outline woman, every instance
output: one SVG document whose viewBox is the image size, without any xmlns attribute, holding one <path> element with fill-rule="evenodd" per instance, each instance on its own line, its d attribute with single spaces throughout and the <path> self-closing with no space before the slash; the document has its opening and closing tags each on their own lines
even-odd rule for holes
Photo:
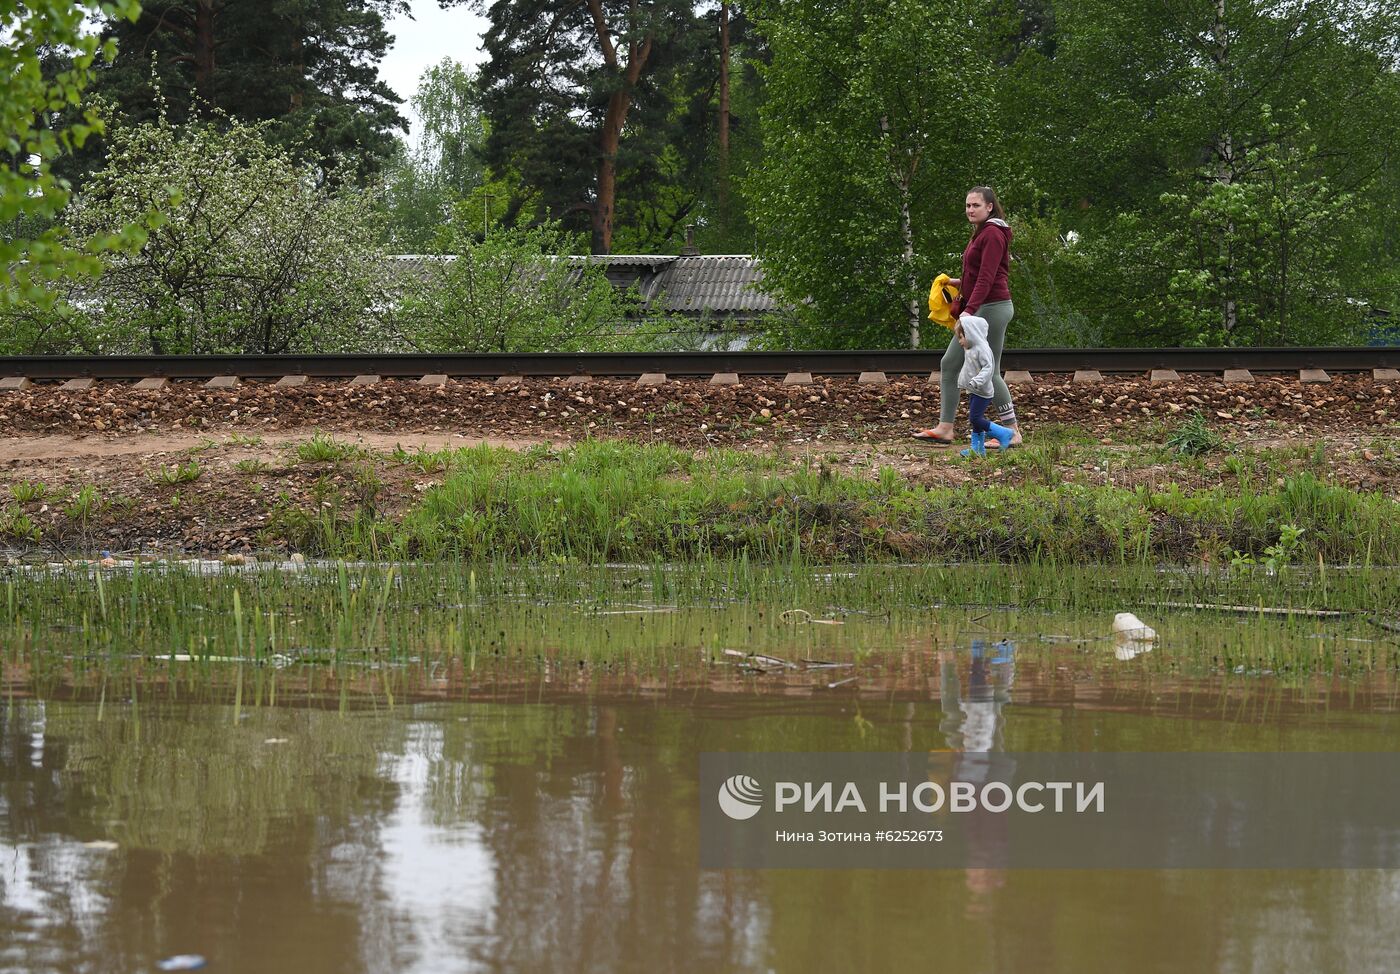
<svg viewBox="0 0 1400 974">
<path fill-rule="evenodd" d="M 1009 390 L 1001 374 L 1001 360 L 1007 327 L 1013 315 L 1013 305 L 1008 285 L 1009 249 L 1012 233 L 995 193 L 990 187 L 978 186 L 967 192 L 964 211 L 974 230 L 963 255 L 962 277 L 950 282 L 962 292 L 951 310 L 955 317 L 965 312 L 986 319 L 989 325 L 987 338 L 995 359 L 993 411 L 997 422 L 1014 430 L 1013 448 L 1021 443 L 1021 436 Z M 948 446 L 954 442 L 954 425 L 960 398 L 957 378 L 964 361 L 964 350 L 955 337 L 950 341 L 941 361 L 940 420 L 937 426 L 915 433 L 915 438 Z"/>
</svg>

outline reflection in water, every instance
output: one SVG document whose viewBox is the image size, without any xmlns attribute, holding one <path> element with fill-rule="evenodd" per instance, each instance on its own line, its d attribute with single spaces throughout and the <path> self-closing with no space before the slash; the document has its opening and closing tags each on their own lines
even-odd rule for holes
<svg viewBox="0 0 1400 974">
<path fill-rule="evenodd" d="M 982 867 L 965 872 L 699 871 L 697 756 L 702 750 L 899 750 L 928 756 L 930 774 L 991 777 L 1008 773 L 998 757 L 1019 747 L 1146 749 L 1180 743 L 1183 722 L 1134 714 L 1017 707 L 1006 721 L 1015 681 L 1016 647 L 1004 641 L 941 657 L 939 701 L 878 708 L 847 698 L 782 707 L 767 699 L 687 706 L 673 702 L 576 700 L 549 704 L 426 704 L 369 712 L 253 708 L 165 702 L 123 706 L 8 700 L 0 716 L 0 970 L 149 970 L 155 959 L 177 953 L 203 953 L 213 969 L 237 971 L 782 971 L 927 969 L 932 963 L 964 971 L 1275 970 L 1380 970 L 1400 967 L 1400 938 L 1392 925 L 1400 884 L 1388 873 L 1040 873 L 1003 870 L 994 822 L 981 833 Z M 1197 746 L 1306 747 L 1316 730 L 1303 724 L 1243 725 L 1194 726 Z M 1363 722 L 1328 732 L 1332 747 L 1356 749 L 1385 746 L 1388 727 Z M 84 846 L 109 838 L 115 851 Z"/>
<path fill-rule="evenodd" d="M 967 692 L 963 696 L 955 656 L 950 653 L 940 654 L 940 699 L 943 715 L 940 726 L 949 748 L 962 755 L 957 765 L 960 780 L 979 782 L 989 780 L 991 753 L 1004 750 L 1004 707 L 1009 702 L 1015 678 L 1015 644 L 1009 640 L 1001 640 L 988 646 L 986 639 L 973 639 L 969 651 L 969 674 Z"/>
<path fill-rule="evenodd" d="M 973 639 L 970 645 L 967 694 L 963 696 L 953 654 L 944 654 L 941 663 L 941 703 L 944 719 L 939 723 L 952 754 L 956 756 L 948 779 L 981 784 L 998 780 L 1014 786 L 1016 762 L 1004 753 L 1004 708 L 1010 699 L 1015 677 L 1015 644 L 1009 640 L 1000 640 L 989 647 L 984 639 Z M 960 818 L 958 825 L 967 840 L 970 866 L 963 871 L 968 895 L 966 911 L 969 918 L 989 915 L 991 893 L 1005 885 L 1009 848 L 1006 817 L 980 808 Z"/>
<path fill-rule="evenodd" d="M 1115 658 L 1120 661 L 1129 661 L 1145 653 L 1151 652 L 1155 644 L 1155 639 L 1136 638 L 1125 633 L 1118 632 L 1113 635 Z"/>
<path fill-rule="evenodd" d="M 601 707 L 455 707 L 388 715 L 263 711 L 234 724 L 228 709 L 203 706 L 98 718 L 94 707 L 29 702 L 9 709 L 3 727 L 5 829 L 0 834 L 0 854 L 8 865 L 0 905 L 0 969 L 66 968 L 96 957 L 121 958 L 124 969 L 147 969 L 156 957 L 195 951 L 240 970 L 413 971 L 463 970 L 650 969 L 662 950 L 715 970 L 760 967 L 764 907 L 754 901 L 752 880 L 697 872 L 692 760 L 674 719 Z M 88 850 L 83 842 L 110 835 L 116 851 Z"/>
</svg>

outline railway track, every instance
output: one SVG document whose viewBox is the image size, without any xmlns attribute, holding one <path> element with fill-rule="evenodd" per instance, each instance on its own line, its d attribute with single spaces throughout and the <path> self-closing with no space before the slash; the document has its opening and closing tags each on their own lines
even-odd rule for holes
<svg viewBox="0 0 1400 974">
<path fill-rule="evenodd" d="M 942 349 L 923 351 L 673 352 L 619 353 L 252 355 L 152 356 L 0 356 L 0 390 L 28 388 L 36 384 L 66 382 L 69 388 L 81 388 L 96 381 L 146 381 L 150 386 L 176 380 L 203 380 L 231 386 L 240 380 L 278 380 L 292 386 L 310 378 L 374 381 L 379 378 L 410 378 L 439 383 L 451 378 L 580 377 L 645 377 L 648 382 L 697 377 L 730 382 L 744 376 L 783 376 L 798 383 L 814 376 L 860 376 L 863 381 L 878 382 L 894 376 L 936 373 Z M 1035 373 L 1074 374 L 1083 382 L 1114 374 L 1151 375 L 1155 381 L 1170 381 L 1180 373 L 1216 373 L 1229 380 L 1248 381 L 1254 374 L 1293 373 L 1304 381 L 1326 381 L 1331 373 L 1371 373 L 1379 381 L 1400 381 L 1400 347 L 1323 347 L 1309 348 L 1018 349 L 1007 349 L 1002 361 L 1009 380 L 1027 381 Z"/>
</svg>

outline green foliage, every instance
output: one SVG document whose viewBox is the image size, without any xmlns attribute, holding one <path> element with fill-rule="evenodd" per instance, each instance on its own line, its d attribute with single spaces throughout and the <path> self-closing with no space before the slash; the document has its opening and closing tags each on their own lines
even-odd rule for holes
<svg viewBox="0 0 1400 974">
<path fill-rule="evenodd" d="M 712 64 L 715 33 L 707 29 L 690 0 L 601 0 L 591 5 L 562 0 L 526 0 L 483 6 L 490 23 L 483 42 L 489 57 L 480 77 L 489 124 L 486 159 L 495 171 L 517 173 L 528 195 L 504 202 L 511 223 L 530 206 L 529 220 L 561 222 L 569 232 L 590 232 L 592 253 L 611 252 L 615 221 L 630 206 L 632 229 L 638 229 L 637 213 L 674 214 L 678 201 L 666 198 L 678 170 L 662 163 L 669 147 L 679 146 L 689 156 L 696 144 L 695 116 L 684 109 L 686 99 L 710 86 L 695 66 Z M 684 187 L 693 200 L 697 187 Z"/>
<path fill-rule="evenodd" d="M 1052 18 L 1032 26 L 1036 42 L 1012 37 L 996 96 L 1009 165 L 1003 196 L 1012 215 L 1050 221 L 1062 239 L 1072 229 L 1080 239 L 1060 248 L 1012 247 L 1024 265 L 1011 272 L 1018 317 L 1010 336 L 1018 345 L 1088 333 L 1111 345 L 1232 344 L 1320 344 L 1356 341 L 1362 322 L 1356 298 L 1383 307 L 1400 297 L 1394 286 L 1400 241 L 1391 230 L 1400 183 L 1378 134 L 1400 125 L 1400 86 L 1393 68 L 1400 7 L 1391 2 L 1358 6 L 1337 0 L 1291 5 L 1241 3 L 1120 4 L 1109 0 L 1056 0 Z M 1366 103 L 1365 125 L 1336 105 Z"/>
<path fill-rule="evenodd" d="M 43 535 L 42 530 L 28 514 L 8 509 L 0 509 L 0 538 L 23 543 L 38 543 Z"/>
<path fill-rule="evenodd" d="M 1162 196 L 1163 215 L 1168 231 L 1154 234 L 1152 245 L 1144 249 L 1154 267 L 1170 269 L 1166 287 L 1156 299 L 1144 302 L 1138 312 L 1177 321 L 1175 331 L 1192 344 L 1215 345 L 1350 343 L 1358 339 L 1359 316 L 1339 289 L 1337 271 L 1345 230 L 1357 202 L 1353 194 L 1339 191 L 1327 174 L 1306 122 L 1281 123 L 1265 105 L 1260 130 L 1269 140 L 1243 152 L 1242 176 L 1227 182 L 1203 173 L 1196 189 Z"/>
<path fill-rule="evenodd" d="M 415 147 L 417 157 L 426 171 L 458 199 L 483 179 L 482 155 L 486 133 L 479 90 L 473 78 L 461 64 L 445 57 L 440 63 L 429 68 L 423 74 L 412 103 L 421 124 Z"/>
<path fill-rule="evenodd" d="M 253 447 L 260 446 L 264 443 L 263 437 L 235 432 L 228 435 L 222 440 L 218 440 L 212 437 L 204 437 L 197 446 L 190 448 L 189 452 L 198 453 L 224 446 L 242 446 Z"/>
<path fill-rule="evenodd" d="M 69 503 L 65 506 L 64 511 L 67 517 L 85 527 L 91 518 L 105 508 L 107 503 L 94 485 L 83 485 Z"/>
<path fill-rule="evenodd" d="M 753 233 L 738 186 L 745 173 L 762 164 L 764 152 L 756 118 L 765 93 L 757 68 L 767 57 L 766 38 L 754 28 L 746 3 L 610 0 L 584 4 L 551 0 L 480 4 L 489 22 L 481 80 L 489 133 L 485 158 L 509 191 L 495 201 L 507 224 L 557 222 L 570 232 L 589 233 L 592 252 L 675 253 L 682 245 L 687 227 L 695 226 L 698 246 L 708 253 L 746 253 L 753 249 Z M 727 15 L 728 57 L 725 61 L 720 40 L 722 15 Z M 727 89 L 728 125 L 724 124 L 721 106 Z M 467 4 L 472 0 L 444 0 L 444 5 Z"/>
<path fill-rule="evenodd" d="M 1264 548 L 1262 559 L 1256 559 L 1253 555 L 1237 551 L 1232 553 L 1231 568 L 1239 569 L 1261 564 L 1271 573 L 1278 573 L 1286 569 L 1293 563 L 1301 545 L 1300 540 L 1306 529 L 1300 528 L 1292 524 L 1282 524 L 1279 530 L 1279 539 L 1275 543 Z"/>
<path fill-rule="evenodd" d="M 410 451 L 405 449 L 400 445 L 396 445 L 390 456 L 395 463 L 414 466 L 424 474 L 440 473 L 446 470 L 454 454 L 451 450 L 435 451 L 430 451 L 420 448 Z"/>
<path fill-rule="evenodd" d="M 1054 215 L 1045 217 L 1016 215 L 1010 220 L 1015 233 L 1014 251 L 1016 259 L 1011 268 L 1009 285 L 1015 302 L 1015 327 L 1009 330 L 1008 343 L 1014 347 L 1098 347 L 1104 345 L 1104 327 L 1080 310 L 1081 296 L 1071 285 L 1085 275 L 1076 268 L 1084 259 L 1077 232 L 1063 231 Z"/>
<path fill-rule="evenodd" d="M 510 558 L 596 562 L 705 559 L 743 555 L 767 563 L 799 557 L 822 561 L 974 561 L 1149 565 L 1198 562 L 1204 552 L 1236 551 L 1280 565 L 1299 558 L 1303 531 L 1328 563 L 1400 564 L 1400 531 L 1395 500 L 1336 487 L 1305 474 L 1285 477 L 1281 487 L 1264 491 L 1242 485 L 1201 490 L 1170 483 L 1158 489 L 1081 485 L 1049 474 L 1043 483 L 928 489 L 885 469 L 872 477 L 731 450 L 685 451 L 670 447 L 590 440 L 558 453 L 545 447 L 522 451 L 484 447 L 420 456 L 400 452 L 395 462 L 411 462 L 441 477 L 399 521 L 385 519 L 376 513 L 377 478 L 353 488 L 327 483 L 306 507 L 287 501 L 270 522 L 266 539 L 347 556 Z M 1016 460 L 1038 467 L 1034 457 Z"/>
<path fill-rule="evenodd" d="M 1400 3 L 1317 0 L 1294 4 L 1184 0 L 1167 5 L 1095 0 L 887 0 L 837 5 L 775 0 L 730 4 L 730 151 L 719 151 L 719 4 L 675 0 L 485 3 L 487 63 L 477 79 L 449 59 L 426 72 L 414 101 L 424 134 L 409 147 L 391 138 L 403 122 L 377 71 L 400 0 L 280 0 L 244 5 L 185 0 L 66 4 L 42 1 L 0 7 L 7 165 L 0 168 L 0 258 L 13 272 L 0 293 L 0 351 L 286 351 L 386 347 L 391 334 L 366 325 L 365 308 L 384 308 L 362 258 L 374 238 L 400 253 L 459 253 L 504 229 L 545 223 L 586 234 L 593 251 L 675 252 L 689 223 L 706 251 L 759 253 L 771 288 L 795 309 L 759 336 L 760 346 L 902 346 L 946 339 L 923 318 L 928 282 L 938 271 L 956 272 L 966 233 L 961 196 L 975 182 L 996 185 L 1015 229 L 1011 284 L 1018 311 L 1007 340 L 1014 345 L 1315 344 L 1364 340 L 1384 310 L 1400 305 L 1400 175 L 1386 134 L 1400 129 Z M 409 332 L 429 346 L 500 347 L 473 303 L 443 298 L 444 314 L 415 312 Z M 151 166 L 130 156 L 136 141 L 100 138 L 102 122 L 81 96 L 88 81 L 130 132 L 169 128 L 173 156 Z M 517 328 L 529 347 L 581 347 L 604 331 L 555 324 Z M 232 118 L 279 151 L 197 135 Z M 389 164 L 381 195 L 313 191 L 313 187 L 363 182 Z M 81 208 L 64 215 L 68 180 L 82 192 Z M 102 35 L 82 36 L 83 17 L 102 14 Z M 76 275 L 105 273 L 100 297 Z M 240 165 L 259 178 L 226 179 Z M 263 180 L 271 155 L 280 174 Z M 271 186 L 266 203 L 247 194 Z"/>
<path fill-rule="evenodd" d="M 174 126 L 163 120 L 114 131 L 107 165 L 90 180 L 64 217 L 76 239 L 101 238 L 157 206 L 168 214 L 136 253 L 107 255 L 96 294 L 73 294 L 74 344 L 92 351 L 168 354 L 263 353 L 357 349 L 367 338 L 363 320 L 380 293 L 380 269 L 376 266 L 374 208 L 360 191 L 318 187 L 318 172 L 267 141 L 266 127 L 224 118 L 221 124 Z"/>
<path fill-rule="evenodd" d="M 418 166 L 412 150 L 401 142 L 388 161 L 384 175 L 382 199 L 385 211 L 384 229 L 385 243 L 390 252 L 397 254 L 426 254 L 434 252 L 434 242 L 442 226 L 449 217 L 453 201 L 451 196 L 423 170 Z"/>
<path fill-rule="evenodd" d="M 966 119 L 977 119 L 979 131 L 990 124 L 992 61 L 966 28 L 974 13 L 962 0 L 895 0 L 831 8 L 774 0 L 760 5 L 757 19 L 773 51 L 762 118 L 766 159 L 751 175 L 746 189 L 764 263 L 767 285 L 800 310 L 790 328 L 771 343 L 834 347 L 908 347 L 925 327 L 923 300 L 930 280 L 941 269 L 956 274 L 967 225 L 960 215 L 966 189 L 984 180 L 997 163 L 969 152 Z M 959 55 L 950 58 L 945 43 L 958 36 Z M 979 133 L 978 147 L 991 141 Z"/>
<path fill-rule="evenodd" d="M 666 342 L 670 331 L 669 322 L 628 320 L 638 306 L 637 295 L 620 293 L 607 280 L 603 265 L 566 260 L 577 241 L 554 226 L 495 230 L 484 241 L 460 229 L 465 216 L 450 229 L 445 246 L 454 258 L 429 265 L 427 282 L 412 282 L 400 296 L 397 318 L 400 335 L 409 346 L 424 351 L 490 352 L 576 351 L 650 347 Z"/>
<path fill-rule="evenodd" d="M 1259 141 L 1240 148 L 1233 156 L 1239 175 L 1222 175 L 1214 166 L 1183 174 L 1180 187 L 1094 231 L 1093 243 L 1081 249 L 1086 267 L 1061 266 L 1071 279 L 1100 280 L 1119 300 L 1119 318 L 1154 343 L 1248 346 L 1252 344 L 1346 344 L 1358 340 L 1361 317 L 1343 290 L 1347 238 L 1364 222 L 1356 195 L 1338 190 L 1336 178 L 1326 173 L 1331 155 L 1317 145 L 1303 115 L 1304 103 L 1277 121 L 1267 105 L 1260 109 Z M 1131 340 L 1121 329 L 1118 341 Z"/>
<path fill-rule="evenodd" d="M 693 227 L 695 245 L 702 253 L 731 254 L 753 252 L 756 240 L 741 188 L 749 173 L 765 159 L 757 112 L 765 97 L 760 71 L 767 58 L 766 39 L 755 30 L 744 4 L 728 3 L 728 148 L 723 145 L 721 104 L 722 54 L 719 44 L 721 3 L 697 4 L 697 16 L 683 27 L 682 53 L 673 57 L 658 83 L 670 105 L 667 118 L 649 117 L 647 132 L 629 134 L 628 165 L 621 175 L 613 251 L 621 253 L 676 253 L 683 246 L 688 228 Z"/>
<path fill-rule="evenodd" d="M 336 440 L 323 433 L 317 432 L 307 441 L 297 445 L 295 452 L 299 460 L 310 463 L 335 463 L 358 456 L 362 451 L 354 444 Z"/>
<path fill-rule="evenodd" d="M 69 265 L 69 277 L 51 282 L 50 290 L 45 292 L 29 291 L 26 300 L 0 308 L 0 354 L 67 354 L 82 350 L 94 350 L 89 318 L 76 310 L 70 302 L 92 286 L 92 282 L 81 276 L 88 269 L 80 265 Z M 97 260 L 93 265 L 100 272 L 101 262 Z"/>
<path fill-rule="evenodd" d="M 25 504 L 43 500 L 47 493 L 47 488 L 42 482 L 26 481 L 21 481 L 11 485 L 10 492 L 15 501 L 20 504 Z"/>
<path fill-rule="evenodd" d="M 384 202 L 388 213 L 387 230 L 390 250 L 402 254 L 435 254 L 442 227 L 451 220 L 455 207 L 486 179 L 482 157 L 486 135 L 480 92 L 472 76 L 457 62 L 447 57 L 424 72 L 412 102 L 422 128 L 411 143 L 401 142 L 386 171 Z M 498 212 L 504 208 L 508 193 L 498 192 Z"/>
<path fill-rule="evenodd" d="M 28 0 L 24 3 L 0 2 L 0 77 L 6 79 L 0 109 L 0 265 L 8 269 L 0 288 L 0 311 L 20 304 L 50 309 L 54 302 L 48 285 L 76 273 L 94 274 L 98 267 L 92 253 L 112 246 L 130 246 L 141 238 L 139 224 L 109 228 L 107 235 L 89 240 L 86 253 L 72 248 L 50 224 L 69 198 L 68 183 L 54 174 L 54 162 L 78 149 L 104 125 L 94 110 L 82 106 L 83 92 L 95 74 L 98 59 L 109 60 L 116 55 L 116 45 L 83 31 L 84 21 L 99 12 L 113 18 L 135 19 L 141 9 L 135 0 L 72 3 L 65 0 Z M 56 70 L 45 70 L 45 55 L 57 49 L 66 53 Z"/>
<path fill-rule="evenodd" d="M 266 461 L 260 458 L 246 458 L 236 462 L 234 466 L 239 473 L 246 476 L 250 476 L 265 473 L 270 469 L 270 464 Z"/>
</svg>

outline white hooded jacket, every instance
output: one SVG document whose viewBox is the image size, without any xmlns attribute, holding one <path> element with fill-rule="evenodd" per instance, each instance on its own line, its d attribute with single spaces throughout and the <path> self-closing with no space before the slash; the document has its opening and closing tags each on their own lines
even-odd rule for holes
<svg viewBox="0 0 1400 974">
<path fill-rule="evenodd" d="M 995 360 L 987 339 L 989 324 L 985 318 L 963 312 L 958 320 L 968 340 L 968 346 L 965 350 L 965 361 L 958 377 L 958 388 L 979 396 L 990 399 L 995 395 L 993 380 L 995 373 Z"/>
</svg>

